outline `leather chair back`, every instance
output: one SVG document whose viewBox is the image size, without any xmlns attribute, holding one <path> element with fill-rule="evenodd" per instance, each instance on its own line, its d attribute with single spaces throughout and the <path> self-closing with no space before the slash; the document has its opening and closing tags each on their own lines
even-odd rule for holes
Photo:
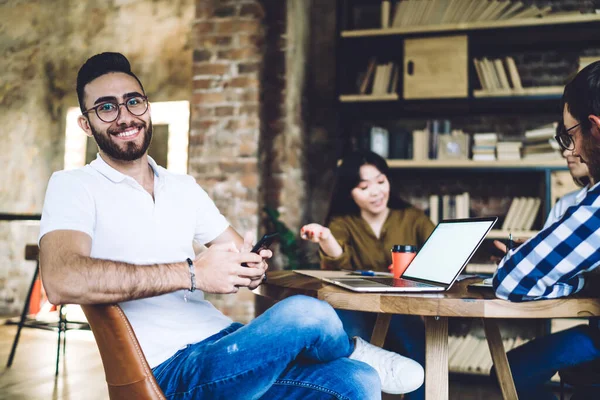
<svg viewBox="0 0 600 400">
<path fill-rule="evenodd" d="M 122 309 L 117 304 L 103 304 L 99 305 L 83 305 L 82 307 L 95 337 L 103 363 L 110 400 L 165 400 L 165 397 L 157 383 L 147 362 L 131 326 Z"/>
</svg>

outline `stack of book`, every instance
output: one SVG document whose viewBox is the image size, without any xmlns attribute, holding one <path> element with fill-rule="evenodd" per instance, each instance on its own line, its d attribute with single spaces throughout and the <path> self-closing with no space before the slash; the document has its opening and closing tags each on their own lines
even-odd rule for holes
<svg viewBox="0 0 600 400">
<path fill-rule="evenodd" d="M 511 230 L 524 231 L 531 230 L 536 217 L 540 208 L 541 203 L 541 199 L 530 197 L 515 197 L 512 201 L 502 226 L 502 230 L 511 231 Z"/>
<path fill-rule="evenodd" d="M 536 129 L 526 131 L 523 143 L 522 150 L 523 159 L 532 159 L 553 160 L 560 159 L 561 155 L 559 146 L 555 139 L 557 123 L 549 124 Z"/>
<path fill-rule="evenodd" d="M 365 95 L 363 94 L 383 95 L 381 94 L 395 93 L 398 84 L 399 74 L 399 66 L 392 62 L 389 62 L 381 64 L 377 63 L 376 58 L 371 58 L 368 64 L 367 69 L 359 83 L 359 93 Z"/>
<path fill-rule="evenodd" d="M 514 1 L 492 0 L 488 1 L 480 0 L 403 0 L 396 2 L 396 6 L 393 11 L 389 0 L 383 0 L 381 10 L 381 28 L 391 28 L 425 25 L 465 22 L 492 21 L 542 17 L 552 12 L 552 7 L 548 6 L 540 8 L 532 5 L 527 5 L 520 1 Z"/>
<path fill-rule="evenodd" d="M 496 160 L 496 148 L 498 140 L 498 134 L 493 132 L 491 133 L 477 133 L 473 134 L 472 159 L 476 161 L 492 161 Z"/>
<path fill-rule="evenodd" d="M 436 224 L 440 221 L 446 219 L 469 218 L 470 214 L 470 193 L 465 192 L 457 195 L 442 195 L 442 196 L 434 194 L 429 196 L 429 217 L 434 224 Z"/>
<path fill-rule="evenodd" d="M 511 161 L 520 160 L 521 158 L 520 150 L 523 144 L 519 141 L 502 141 L 497 143 L 496 147 L 497 155 L 497 159 L 501 161 Z"/>
</svg>

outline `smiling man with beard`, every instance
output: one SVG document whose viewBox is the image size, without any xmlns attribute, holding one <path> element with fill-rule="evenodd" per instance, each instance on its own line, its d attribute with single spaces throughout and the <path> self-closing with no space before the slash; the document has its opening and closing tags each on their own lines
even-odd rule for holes
<svg viewBox="0 0 600 400">
<path fill-rule="evenodd" d="M 586 274 L 600 267 L 600 183 L 596 183 L 579 204 L 569 207 L 561 218 L 515 249 L 509 251 L 499 264 L 493 282 L 498 297 L 512 301 L 522 301 L 557 298 L 576 293 L 597 297 L 600 293 L 597 273 Z M 556 398 L 550 389 L 544 386 L 558 370 L 566 368 L 581 368 L 582 372 L 598 369 L 600 358 L 600 331 L 597 324 L 582 325 L 533 340 L 524 345 L 512 350 L 507 354 L 519 398 L 540 400 Z M 562 100 L 564 129 L 555 137 L 562 148 L 570 150 L 586 164 L 595 183 L 600 181 L 600 61 L 585 67 L 565 88 Z M 571 399 L 600 399 L 600 390 L 585 386 L 574 393 Z"/>
<path fill-rule="evenodd" d="M 236 399 L 242 395 L 246 399 L 381 399 L 381 392 L 402 393 L 413 390 L 423 383 L 423 368 L 409 359 L 373 346 L 359 338 L 349 338 L 334 310 L 326 302 L 303 296 L 297 296 L 281 301 L 245 326 L 229 319 L 204 298 L 203 293 L 235 294 L 240 288 L 254 289 L 262 282 L 271 250 L 261 250 L 259 254 L 250 253 L 253 234 L 242 238 L 229 224 L 206 193 L 191 176 L 174 174 L 157 165 L 147 152 L 152 137 L 151 108 L 141 82 L 131 71 L 129 61 L 119 53 L 102 53 L 91 58 L 80 68 L 77 80 L 77 91 L 82 114 L 77 121 L 87 135 L 94 137 L 99 147 L 98 158 L 82 168 L 54 173 L 48 185 L 40 227 L 40 268 L 48 298 L 52 304 L 88 304 L 119 303 L 131 323 L 148 363 L 167 398 L 188 399 Z M 205 244 L 209 249 L 195 256 L 193 242 Z"/>
</svg>

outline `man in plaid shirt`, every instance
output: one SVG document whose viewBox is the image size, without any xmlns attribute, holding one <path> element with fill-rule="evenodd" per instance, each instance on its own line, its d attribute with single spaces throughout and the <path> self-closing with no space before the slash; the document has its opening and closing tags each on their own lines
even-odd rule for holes
<svg viewBox="0 0 600 400">
<path fill-rule="evenodd" d="M 562 218 L 517 248 L 510 250 L 501 261 L 493 279 L 493 284 L 497 297 L 513 301 L 522 301 L 557 298 L 580 292 L 586 295 L 598 295 L 597 275 L 584 275 L 600 266 L 600 182 L 600 62 L 595 62 L 583 69 L 565 88 L 562 100 L 564 127 L 556 137 L 562 148 L 570 150 L 586 164 L 595 184 L 581 203 L 569 208 Z M 508 358 L 519 397 L 525 399 L 555 399 L 553 392 L 544 386 L 558 370 L 574 367 L 588 371 L 600 364 L 600 331 L 597 325 L 583 325 L 536 339 L 509 352 Z M 571 399 L 600 398 L 600 394 L 587 387 L 584 396 L 576 390 Z"/>
</svg>

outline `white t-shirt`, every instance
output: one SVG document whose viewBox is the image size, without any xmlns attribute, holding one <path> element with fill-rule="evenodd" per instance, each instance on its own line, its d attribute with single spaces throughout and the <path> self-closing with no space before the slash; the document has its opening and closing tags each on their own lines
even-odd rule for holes
<svg viewBox="0 0 600 400">
<path fill-rule="evenodd" d="M 94 161 L 82 168 L 54 173 L 49 181 L 40 226 L 40 239 L 48 232 L 56 230 L 76 230 L 88 234 L 92 239 L 91 257 L 142 265 L 185 261 L 187 257 L 194 259 L 193 240 L 204 244 L 214 239 L 226 230 L 229 224 L 206 193 L 199 187 L 192 176 L 174 174 L 159 166 L 149 157 L 149 163 L 155 173 L 154 186 L 155 199 L 136 181 L 112 168 L 99 155 Z M 230 325 L 232 321 L 204 299 L 203 292 L 198 290 L 188 294 L 188 302 L 184 301 L 184 290 L 155 297 L 119 303 L 132 325 L 149 364 L 152 368 L 160 364 L 186 345 L 199 342 Z"/>
<path fill-rule="evenodd" d="M 579 204 L 586 196 L 589 189 L 590 189 L 589 184 L 581 189 L 569 193 L 560 198 L 551 210 L 545 223 L 543 229 L 548 227 L 560 219 L 565 213 L 569 207 Z"/>
</svg>

